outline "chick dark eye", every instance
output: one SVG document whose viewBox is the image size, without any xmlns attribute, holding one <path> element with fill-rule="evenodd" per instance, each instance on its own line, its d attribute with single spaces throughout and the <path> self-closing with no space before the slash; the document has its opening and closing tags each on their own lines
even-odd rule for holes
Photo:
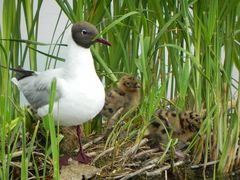
<svg viewBox="0 0 240 180">
<path fill-rule="evenodd" d="M 88 33 L 87 32 L 84 28 L 81 32 L 83 36 L 84 35 Z"/>
<path fill-rule="evenodd" d="M 113 113 L 113 109 L 112 108 L 108 108 L 108 111 L 111 113 Z"/>
</svg>

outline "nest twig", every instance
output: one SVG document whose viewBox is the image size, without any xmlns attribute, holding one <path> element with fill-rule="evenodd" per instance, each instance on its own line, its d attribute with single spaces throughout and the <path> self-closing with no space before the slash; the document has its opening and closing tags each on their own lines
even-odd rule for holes
<svg viewBox="0 0 240 180">
<path fill-rule="evenodd" d="M 131 156 L 132 156 L 138 151 L 139 147 L 143 146 L 144 145 L 149 141 L 147 140 L 149 139 L 145 138 L 143 139 L 138 143 L 136 144 L 132 147 L 128 149 L 127 150 L 124 154 L 123 157 L 128 158 Z"/>
<path fill-rule="evenodd" d="M 113 128 L 113 127 L 115 123 L 122 113 L 124 109 L 122 106 L 121 108 L 117 110 L 115 114 L 110 118 L 107 124 L 107 126 L 103 134 L 104 138 L 106 138 L 109 134 Z"/>
<path fill-rule="evenodd" d="M 146 176 L 150 176 L 148 177 L 152 176 L 155 176 L 163 174 L 161 173 L 163 172 L 170 169 L 172 166 L 171 165 L 168 165 L 164 166 L 160 168 L 150 172 L 146 172 Z M 176 167 L 184 164 L 184 161 L 179 161 L 175 163 L 174 162 L 173 167 Z"/>
<path fill-rule="evenodd" d="M 133 159 L 141 158 L 146 155 L 151 156 L 153 152 L 154 153 L 160 150 L 158 149 L 160 148 L 153 148 L 155 149 L 150 149 L 139 153 L 133 156 Z"/>
<path fill-rule="evenodd" d="M 84 150 L 90 147 L 95 144 L 96 144 L 104 138 L 104 136 L 102 135 L 98 137 L 87 143 L 83 145 L 83 148 Z"/>
<path fill-rule="evenodd" d="M 92 164 L 95 164 L 96 161 L 108 153 L 112 152 L 114 149 L 114 147 L 112 147 L 104 151 L 97 156 L 93 159 Z"/>
<path fill-rule="evenodd" d="M 147 170 L 151 169 L 157 166 L 155 165 L 157 164 L 151 164 L 151 165 L 144 167 L 134 172 L 128 174 L 122 178 L 120 179 L 122 180 L 126 180 L 130 178 L 135 176 L 140 175 Z"/>
</svg>

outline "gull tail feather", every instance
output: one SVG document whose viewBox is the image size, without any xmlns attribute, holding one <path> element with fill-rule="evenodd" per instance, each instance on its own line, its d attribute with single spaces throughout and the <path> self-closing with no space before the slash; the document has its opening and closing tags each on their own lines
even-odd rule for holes
<svg viewBox="0 0 240 180">
<path fill-rule="evenodd" d="M 37 74 L 33 71 L 25 70 L 20 66 L 19 66 L 16 68 L 7 67 L 0 65 L 0 67 L 11 70 L 15 72 L 16 72 L 16 80 L 18 81 L 25 78 L 26 77 L 33 76 L 31 75 Z"/>
</svg>

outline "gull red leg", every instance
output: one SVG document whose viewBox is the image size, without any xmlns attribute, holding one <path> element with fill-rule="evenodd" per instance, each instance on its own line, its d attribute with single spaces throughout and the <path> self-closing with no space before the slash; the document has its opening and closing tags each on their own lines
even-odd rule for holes
<svg viewBox="0 0 240 180">
<path fill-rule="evenodd" d="M 79 162 L 86 164 L 90 163 L 91 161 L 90 157 L 86 155 L 87 154 L 83 151 L 82 144 L 82 135 L 80 126 L 77 126 L 77 134 L 79 142 L 79 150 L 78 154 L 75 158 L 75 160 L 77 160 Z"/>
<path fill-rule="evenodd" d="M 67 166 L 69 164 L 68 161 L 70 158 L 70 156 L 68 155 L 62 155 L 64 156 L 60 156 L 59 161 L 60 168 L 63 166 Z"/>
</svg>

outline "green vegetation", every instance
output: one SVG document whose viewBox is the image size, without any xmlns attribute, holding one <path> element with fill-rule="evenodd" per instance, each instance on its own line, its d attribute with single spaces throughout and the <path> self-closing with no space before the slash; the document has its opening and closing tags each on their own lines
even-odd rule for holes
<svg viewBox="0 0 240 180">
<path fill-rule="evenodd" d="M 96 25 L 103 37 L 109 40 L 113 44 L 110 48 L 98 45 L 92 47 L 92 52 L 95 59 L 98 73 L 101 78 L 105 79 L 107 87 L 117 80 L 119 73 L 124 72 L 137 74 L 141 77 L 142 87 L 142 103 L 137 113 L 125 126 L 115 130 L 107 142 L 107 146 L 115 146 L 118 135 L 121 128 L 126 129 L 129 137 L 137 136 L 135 144 L 139 142 L 156 109 L 160 107 L 166 108 L 169 104 L 178 111 L 190 109 L 199 112 L 206 108 L 207 116 L 201 128 L 200 133 L 204 140 L 197 136 L 187 149 L 194 153 L 194 163 L 205 162 L 219 160 L 219 164 L 214 167 L 214 172 L 218 174 L 229 172 L 237 168 L 240 162 L 239 138 L 240 132 L 240 101 L 232 108 L 230 114 L 228 105 L 232 99 L 231 88 L 237 89 L 236 99 L 240 97 L 240 81 L 232 77 L 233 68 L 236 67 L 240 77 L 240 5 L 239 0 L 226 1 L 222 0 L 196 0 L 162 1 L 158 0 L 142 1 L 135 0 L 123 1 L 111 0 L 99 1 L 95 0 L 91 1 L 73 0 L 73 7 L 68 1 L 56 0 L 56 5 L 59 9 L 59 19 L 64 13 L 71 22 L 86 20 Z M 17 89 L 11 82 L 12 72 L 7 69 L 0 68 L 0 179 L 13 179 L 13 167 L 21 167 L 21 179 L 27 179 L 31 172 L 38 178 L 45 174 L 48 169 L 49 158 L 54 166 L 54 176 L 57 180 L 59 176 L 58 159 L 59 154 L 58 147 L 59 138 L 52 122 L 47 120 L 52 118 L 50 113 L 44 123 L 37 121 L 31 136 L 27 136 L 32 120 L 26 108 L 21 108 L 19 104 L 19 93 Z M 56 64 L 56 60 L 64 60 L 58 54 L 63 36 L 61 35 L 56 42 L 51 41 L 52 45 L 42 43 L 38 43 L 38 28 L 39 14 L 41 10 L 42 0 L 35 1 L 31 0 L 2 0 L 2 23 L 0 27 L 0 64 L 7 67 L 15 67 L 19 65 L 24 65 L 28 60 L 32 70 L 37 70 L 37 53 L 45 54 L 47 59 L 46 68 L 52 63 Z M 34 148 L 38 143 L 36 135 L 40 129 L 45 132 L 46 142 L 51 141 L 51 146 L 43 147 L 43 158 L 44 166 L 39 169 L 36 163 Z M 98 116 L 93 122 L 86 125 L 85 132 L 101 131 L 101 120 Z M 28 41 L 21 41 L 21 16 L 25 16 Z M 20 150 L 21 152 L 21 164 L 15 164 L 12 160 Z M 40 52 L 36 49 L 43 44 L 49 46 L 49 52 Z M 174 143 L 169 142 L 168 151 L 174 150 Z M 33 3 L 37 3 L 37 8 L 33 12 Z M 141 127 L 138 129 L 132 128 L 137 124 Z M 54 82 L 52 93 L 54 97 Z M 160 162 L 165 158 L 160 157 Z M 233 83 L 238 85 L 233 87 Z"/>
</svg>

